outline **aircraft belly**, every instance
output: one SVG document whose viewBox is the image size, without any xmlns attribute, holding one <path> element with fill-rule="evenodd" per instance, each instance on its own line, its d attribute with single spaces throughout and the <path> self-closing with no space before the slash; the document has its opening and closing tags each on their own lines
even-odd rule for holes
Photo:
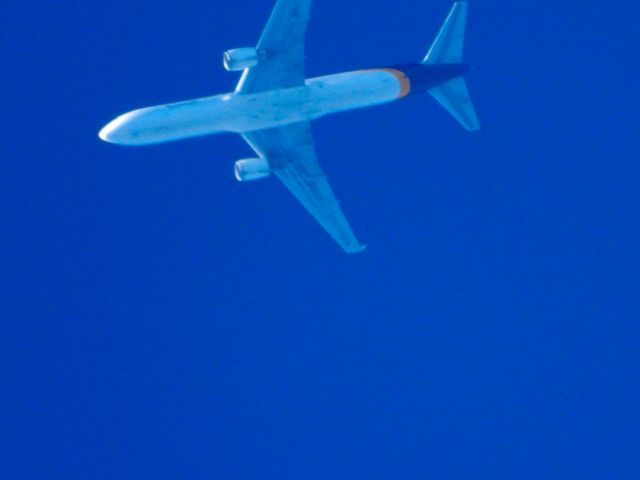
<svg viewBox="0 0 640 480">
<path fill-rule="evenodd" d="M 159 143 L 228 131 L 240 133 L 272 128 L 288 124 L 307 121 L 332 113 L 371 106 L 396 100 L 406 94 L 399 71 L 388 69 L 376 69 L 351 72 L 311 79 L 307 81 L 305 86 L 289 89 L 276 90 L 245 95 L 227 94 L 146 108 L 133 111 L 116 118 L 101 131 L 100 135 L 104 140 L 119 144 L 138 145 Z"/>
<path fill-rule="evenodd" d="M 231 95 L 220 95 L 181 102 L 145 108 L 126 113 L 109 123 L 100 133 L 102 139 L 115 143 L 133 145 L 140 145 L 158 143 L 221 132 L 227 130 L 226 125 L 230 110 L 228 103 Z"/>
<path fill-rule="evenodd" d="M 372 106 L 396 100 L 405 95 L 405 88 L 400 78 L 403 73 L 388 69 L 374 69 L 349 72 L 340 74 L 314 78 L 307 81 L 310 92 L 309 113 L 315 118 L 332 113 Z"/>
<path fill-rule="evenodd" d="M 236 95 L 231 103 L 233 112 L 227 119 L 227 125 L 230 130 L 240 133 L 277 127 L 283 125 L 305 121 L 311 118 L 308 112 L 309 93 L 307 87 L 299 87 L 290 89 L 276 90 L 246 95 Z"/>
<path fill-rule="evenodd" d="M 236 95 L 230 103 L 233 107 L 227 120 L 228 129 L 239 133 L 272 128 L 288 124 L 307 121 L 332 113 L 371 106 L 396 100 L 406 94 L 405 89 L 399 77 L 403 73 L 386 69 L 350 72 L 307 80 L 305 87 L 270 91 L 247 95 Z"/>
</svg>

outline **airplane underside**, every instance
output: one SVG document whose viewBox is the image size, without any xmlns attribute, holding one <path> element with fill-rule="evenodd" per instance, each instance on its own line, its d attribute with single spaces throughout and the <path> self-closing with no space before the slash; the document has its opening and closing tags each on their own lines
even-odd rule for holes
<svg viewBox="0 0 640 480">
<path fill-rule="evenodd" d="M 468 68 L 462 61 L 467 9 L 467 1 L 456 2 L 422 62 L 386 68 L 368 69 L 306 79 L 304 41 L 312 0 L 278 0 L 256 47 L 235 48 L 224 53 L 223 62 L 226 70 L 243 72 L 234 92 L 135 110 L 118 117 L 106 125 L 99 133 L 100 138 L 108 142 L 125 145 L 145 145 L 225 132 L 240 133 L 258 157 L 235 161 L 235 177 L 241 181 L 255 180 L 274 174 L 347 253 L 357 253 L 365 247 L 358 242 L 325 176 L 316 156 L 310 122 L 325 115 L 387 103 L 414 93 L 428 92 L 469 131 L 478 130 L 479 123 L 463 78 Z"/>
<path fill-rule="evenodd" d="M 312 120 L 333 113 L 367 107 L 389 102 L 408 94 L 408 78 L 401 71 L 389 69 L 370 69 L 308 79 L 305 86 L 246 95 L 231 93 L 135 110 L 115 119 L 101 131 L 100 136 L 103 140 L 124 145 L 145 145 L 225 132 L 243 133 L 258 130 L 273 128 L 288 124 Z"/>
</svg>

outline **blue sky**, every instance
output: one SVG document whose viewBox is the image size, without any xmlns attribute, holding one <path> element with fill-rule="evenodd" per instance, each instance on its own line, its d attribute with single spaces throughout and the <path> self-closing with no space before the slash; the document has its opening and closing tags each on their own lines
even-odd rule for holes
<svg viewBox="0 0 640 480">
<path fill-rule="evenodd" d="M 345 256 L 276 180 L 239 185 L 233 177 L 233 162 L 252 153 L 239 137 L 226 135 L 142 148 L 122 148 L 100 142 L 96 133 L 110 118 L 134 108 L 233 90 L 238 77 L 222 69 L 222 51 L 255 43 L 270 12 L 272 2 L 156 2 L 132 0 L 123 4 L 71 1 L 40 4 L 10 0 L 2 5 L 3 95 L 0 190 L 3 223 L 1 248 L 2 371 L 0 469 L 1 478 L 368 478 L 637 478 L 640 473 L 639 317 L 638 124 L 637 2 L 470 2 L 466 58 L 474 66 L 467 79 L 484 130 L 469 135 L 429 97 L 411 97 L 391 105 L 325 118 L 314 124 L 318 155 L 356 232 L 370 248 L 360 256 Z M 307 46 L 309 76 L 422 59 L 450 6 L 448 1 L 316 1 L 313 6 Z"/>
</svg>

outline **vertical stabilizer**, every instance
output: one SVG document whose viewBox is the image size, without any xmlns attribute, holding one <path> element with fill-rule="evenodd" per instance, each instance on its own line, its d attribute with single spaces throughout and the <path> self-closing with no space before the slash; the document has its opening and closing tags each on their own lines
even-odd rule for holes
<svg viewBox="0 0 640 480">
<path fill-rule="evenodd" d="M 454 4 L 422 63 L 430 65 L 447 64 L 462 64 L 467 14 L 467 1 L 459 1 Z M 469 131 L 479 130 L 480 125 L 465 82 L 461 75 L 428 90 L 431 95 L 457 120 Z"/>
<path fill-rule="evenodd" d="M 467 1 L 461 1 L 454 4 L 432 45 L 422 63 L 429 64 L 452 63 L 462 63 L 467 11 Z"/>
</svg>

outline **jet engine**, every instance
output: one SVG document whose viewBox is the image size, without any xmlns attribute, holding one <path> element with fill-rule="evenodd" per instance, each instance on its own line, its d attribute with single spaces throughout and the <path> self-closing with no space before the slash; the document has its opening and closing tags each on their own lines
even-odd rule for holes
<svg viewBox="0 0 640 480">
<path fill-rule="evenodd" d="M 259 61 L 259 56 L 256 48 L 248 47 L 243 48 L 239 48 L 226 51 L 223 58 L 224 68 L 228 71 L 240 71 L 257 65 Z"/>
<path fill-rule="evenodd" d="M 234 170 L 236 179 L 239 181 L 249 181 L 264 178 L 270 175 L 271 171 L 268 161 L 262 158 L 253 158 L 249 159 L 238 160 L 235 164 Z"/>
</svg>

